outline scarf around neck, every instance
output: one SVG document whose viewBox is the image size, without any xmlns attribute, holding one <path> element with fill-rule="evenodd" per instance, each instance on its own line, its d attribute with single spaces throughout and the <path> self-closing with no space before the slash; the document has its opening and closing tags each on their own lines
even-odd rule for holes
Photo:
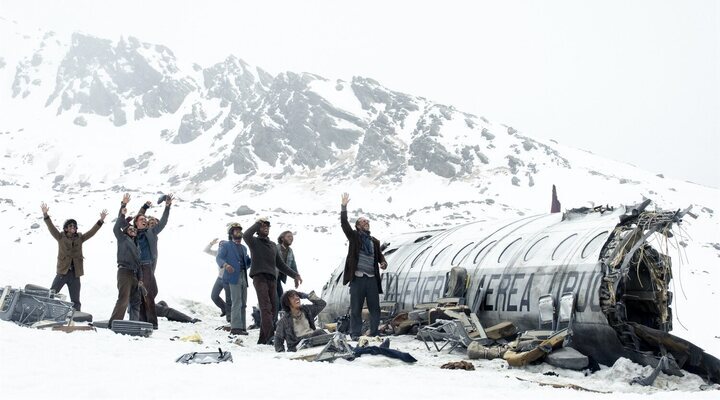
<svg viewBox="0 0 720 400">
<path fill-rule="evenodd" d="M 360 230 L 358 231 L 361 242 L 361 249 L 364 253 L 369 254 L 373 254 L 373 245 L 370 236 L 370 232 L 366 232 Z"/>
</svg>

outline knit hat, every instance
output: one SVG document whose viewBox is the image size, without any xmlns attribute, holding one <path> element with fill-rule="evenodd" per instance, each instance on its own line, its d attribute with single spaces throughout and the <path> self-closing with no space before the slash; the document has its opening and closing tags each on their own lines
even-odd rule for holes
<svg viewBox="0 0 720 400">
<path fill-rule="evenodd" d="M 240 229 L 242 232 L 242 227 L 240 223 L 234 222 L 227 224 L 228 230 L 227 228 L 227 233 L 230 234 L 231 234 L 233 229 Z"/>
<path fill-rule="evenodd" d="M 232 235 L 232 233 L 234 229 L 239 229 L 242 233 L 242 227 L 239 223 L 235 222 L 234 222 L 227 224 L 228 228 L 227 231 L 228 235 L 228 239 L 229 241 L 233 241 L 234 239 Z"/>
</svg>

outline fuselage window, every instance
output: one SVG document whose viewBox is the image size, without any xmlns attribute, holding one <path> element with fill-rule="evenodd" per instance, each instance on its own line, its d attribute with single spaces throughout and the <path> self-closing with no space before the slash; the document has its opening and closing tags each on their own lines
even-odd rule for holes
<svg viewBox="0 0 720 400">
<path fill-rule="evenodd" d="M 477 254 L 474 259 L 473 262 L 473 264 L 477 264 L 479 260 L 481 255 L 487 250 L 491 248 L 491 246 L 497 241 L 491 241 L 483 247 L 481 249 Z"/>
<path fill-rule="evenodd" d="M 524 261 L 527 261 L 534 257 L 546 242 L 548 238 L 548 236 L 544 236 L 535 242 L 526 253 L 524 257 Z"/>
<path fill-rule="evenodd" d="M 395 248 L 393 249 L 387 250 L 387 251 L 383 253 L 386 256 L 391 254 L 397 251 L 398 249 L 399 248 Z"/>
<path fill-rule="evenodd" d="M 513 252 L 521 243 L 522 238 L 518 238 L 509 244 L 503 251 L 498 258 L 498 263 L 500 263 L 507 260 L 507 258 L 513 254 Z"/>
<path fill-rule="evenodd" d="M 415 258 L 412 262 L 410 268 L 413 268 L 422 255 L 423 256 L 425 252 L 426 252 L 433 247 L 431 246 L 430 246 L 421 251 Z"/>
<path fill-rule="evenodd" d="M 451 260 L 451 265 L 455 266 L 456 265 L 461 262 L 464 256 L 468 253 L 471 248 L 470 246 L 475 242 L 471 242 L 459 250 L 455 256 L 454 256 L 452 262 Z"/>
<path fill-rule="evenodd" d="M 414 241 L 414 243 L 418 243 L 432 237 L 432 235 L 425 235 L 418 238 Z"/>
<path fill-rule="evenodd" d="M 587 243 L 582 252 L 581 255 L 582 259 L 586 258 L 595 252 L 606 240 L 608 235 L 608 231 L 606 231 L 599 234 L 593 238 Z"/>
<path fill-rule="evenodd" d="M 431 263 L 431 265 L 435 265 L 438 260 L 440 255 L 444 253 L 446 250 L 452 246 L 452 244 L 450 244 L 438 252 L 433 259 Z"/>
<path fill-rule="evenodd" d="M 578 234 L 572 234 L 566 238 L 561 242 L 558 245 L 554 251 L 552 256 L 552 260 L 555 260 L 559 258 L 564 255 L 565 252 L 569 249 L 570 245 L 574 242 L 574 238 L 576 238 Z"/>
</svg>

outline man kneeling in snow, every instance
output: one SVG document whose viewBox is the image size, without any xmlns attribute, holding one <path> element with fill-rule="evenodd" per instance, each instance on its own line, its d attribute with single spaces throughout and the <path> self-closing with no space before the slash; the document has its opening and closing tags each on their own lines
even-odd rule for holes
<svg viewBox="0 0 720 400">
<path fill-rule="evenodd" d="M 302 339 L 327 333 L 321 329 L 316 329 L 314 322 L 315 317 L 325 308 L 326 302 L 317 296 L 312 291 L 309 295 L 304 293 L 293 290 L 289 290 L 283 294 L 281 301 L 281 305 L 285 315 L 278 321 L 274 338 L 274 345 L 277 352 L 281 352 L 285 351 L 285 347 L 284 342 L 287 342 L 287 351 L 296 351 L 299 343 Z M 307 299 L 313 304 L 309 305 L 301 305 L 301 299 Z"/>
</svg>

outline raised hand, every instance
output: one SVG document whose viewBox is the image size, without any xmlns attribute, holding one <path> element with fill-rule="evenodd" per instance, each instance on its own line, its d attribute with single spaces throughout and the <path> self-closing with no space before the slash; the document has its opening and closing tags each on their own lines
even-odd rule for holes
<svg viewBox="0 0 720 400">
<path fill-rule="evenodd" d="M 49 208 L 45 202 L 41 203 L 41 208 L 43 215 L 47 215 Z"/>
<path fill-rule="evenodd" d="M 218 238 L 214 238 L 210 243 L 212 245 L 216 244 L 216 242 L 217 244 L 219 240 Z"/>
<path fill-rule="evenodd" d="M 125 193 L 123 197 L 122 202 L 124 204 L 128 204 L 130 200 L 130 196 L 129 193 Z"/>
<path fill-rule="evenodd" d="M 166 195 L 166 206 L 170 206 L 172 204 L 173 198 L 174 198 L 172 193 L 170 193 Z"/>
<path fill-rule="evenodd" d="M 343 193 L 341 197 L 341 205 L 346 207 L 349 202 L 350 198 L 348 193 Z"/>
<path fill-rule="evenodd" d="M 150 201 L 146 201 L 145 204 L 146 208 L 150 208 L 152 206 L 152 202 Z"/>
<path fill-rule="evenodd" d="M 105 209 L 103 209 L 100 214 L 100 220 L 103 221 L 104 221 L 105 217 L 108 215 L 108 211 Z"/>
</svg>

